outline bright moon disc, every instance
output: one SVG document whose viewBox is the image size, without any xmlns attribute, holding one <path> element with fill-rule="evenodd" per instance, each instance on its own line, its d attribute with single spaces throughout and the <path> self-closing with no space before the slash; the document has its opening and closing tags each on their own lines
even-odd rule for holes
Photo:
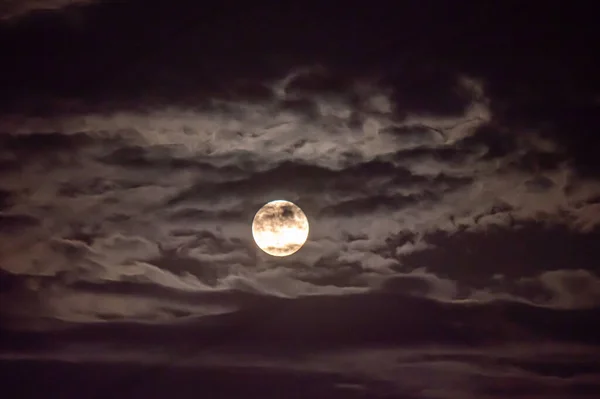
<svg viewBox="0 0 600 399">
<path fill-rule="evenodd" d="M 283 200 L 275 200 L 264 205 L 255 215 L 252 226 L 252 234 L 257 245 L 266 253 L 275 256 L 288 256 L 298 251 L 304 244 L 308 238 L 309 230 L 309 225 L 307 217 L 299 207 L 291 202 Z"/>
</svg>

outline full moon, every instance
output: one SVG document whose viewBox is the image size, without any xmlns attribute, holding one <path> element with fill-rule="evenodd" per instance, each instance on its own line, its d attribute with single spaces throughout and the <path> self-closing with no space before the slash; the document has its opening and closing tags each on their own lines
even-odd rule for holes
<svg viewBox="0 0 600 399">
<path fill-rule="evenodd" d="M 298 206 L 291 202 L 283 200 L 275 200 L 264 205 L 256 214 L 253 220 L 252 227 L 252 231 L 253 237 L 258 247 L 268 254 L 281 257 L 288 256 L 298 251 L 304 244 L 308 238 L 309 228 L 308 220 L 305 214 Z"/>
</svg>

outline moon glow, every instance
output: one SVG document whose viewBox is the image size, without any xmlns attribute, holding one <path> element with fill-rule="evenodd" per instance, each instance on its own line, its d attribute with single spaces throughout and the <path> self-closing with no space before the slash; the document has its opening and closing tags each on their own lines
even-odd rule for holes
<svg viewBox="0 0 600 399">
<path fill-rule="evenodd" d="M 281 257 L 288 256 L 298 251 L 304 244 L 308 238 L 309 228 L 308 220 L 305 214 L 298 206 L 291 202 L 283 200 L 275 200 L 264 205 L 256 214 L 253 220 L 252 227 L 252 231 L 253 237 L 258 247 L 268 254 Z"/>
</svg>

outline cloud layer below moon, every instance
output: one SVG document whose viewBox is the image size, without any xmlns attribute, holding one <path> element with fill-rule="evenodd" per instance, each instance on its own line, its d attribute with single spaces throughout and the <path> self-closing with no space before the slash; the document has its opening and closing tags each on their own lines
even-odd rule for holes
<svg viewBox="0 0 600 399">
<path fill-rule="evenodd" d="M 31 384 L 24 383 L 22 373 L 37 380 L 43 371 L 53 390 L 59 387 L 65 396 L 90 391 L 97 395 L 118 391 L 121 395 L 165 392 L 177 385 L 181 397 L 191 397 L 200 390 L 226 392 L 233 397 L 248 389 L 271 395 L 273 390 L 284 391 L 293 387 L 302 394 L 315 396 L 365 394 L 376 395 L 410 395 L 444 398 L 484 395 L 491 398 L 520 394 L 524 397 L 533 392 L 556 396 L 583 397 L 598 390 L 598 328 L 593 321 L 598 317 L 598 309 L 573 312 L 539 308 L 512 302 L 449 304 L 429 299 L 371 293 L 333 297 L 307 297 L 294 300 L 243 294 L 238 300 L 245 302 L 246 310 L 234 314 L 185 319 L 174 323 L 103 323 L 41 333 L 20 332 L 7 335 L 12 344 L 28 350 L 3 351 L 0 359 L 9 361 L 7 386 L 30 392 Z M 83 387 L 70 382 L 89 379 Z"/>
</svg>

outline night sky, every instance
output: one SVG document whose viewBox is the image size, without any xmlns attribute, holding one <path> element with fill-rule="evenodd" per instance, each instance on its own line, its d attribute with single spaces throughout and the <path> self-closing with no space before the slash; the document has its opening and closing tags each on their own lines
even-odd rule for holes
<svg viewBox="0 0 600 399">
<path fill-rule="evenodd" d="M 0 396 L 14 398 L 456 398 L 600 398 L 600 35 L 593 1 L 446 1 L 363 2 L 361 8 L 348 2 L 205 3 L 191 0 L 0 0 Z M 300 205 L 310 222 L 310 235 L 304 247 L 289 257 L 273 257 L 261 251 L 252 240 L 251 222 L 259 207 L 278 198 Z"/>
</svg>

